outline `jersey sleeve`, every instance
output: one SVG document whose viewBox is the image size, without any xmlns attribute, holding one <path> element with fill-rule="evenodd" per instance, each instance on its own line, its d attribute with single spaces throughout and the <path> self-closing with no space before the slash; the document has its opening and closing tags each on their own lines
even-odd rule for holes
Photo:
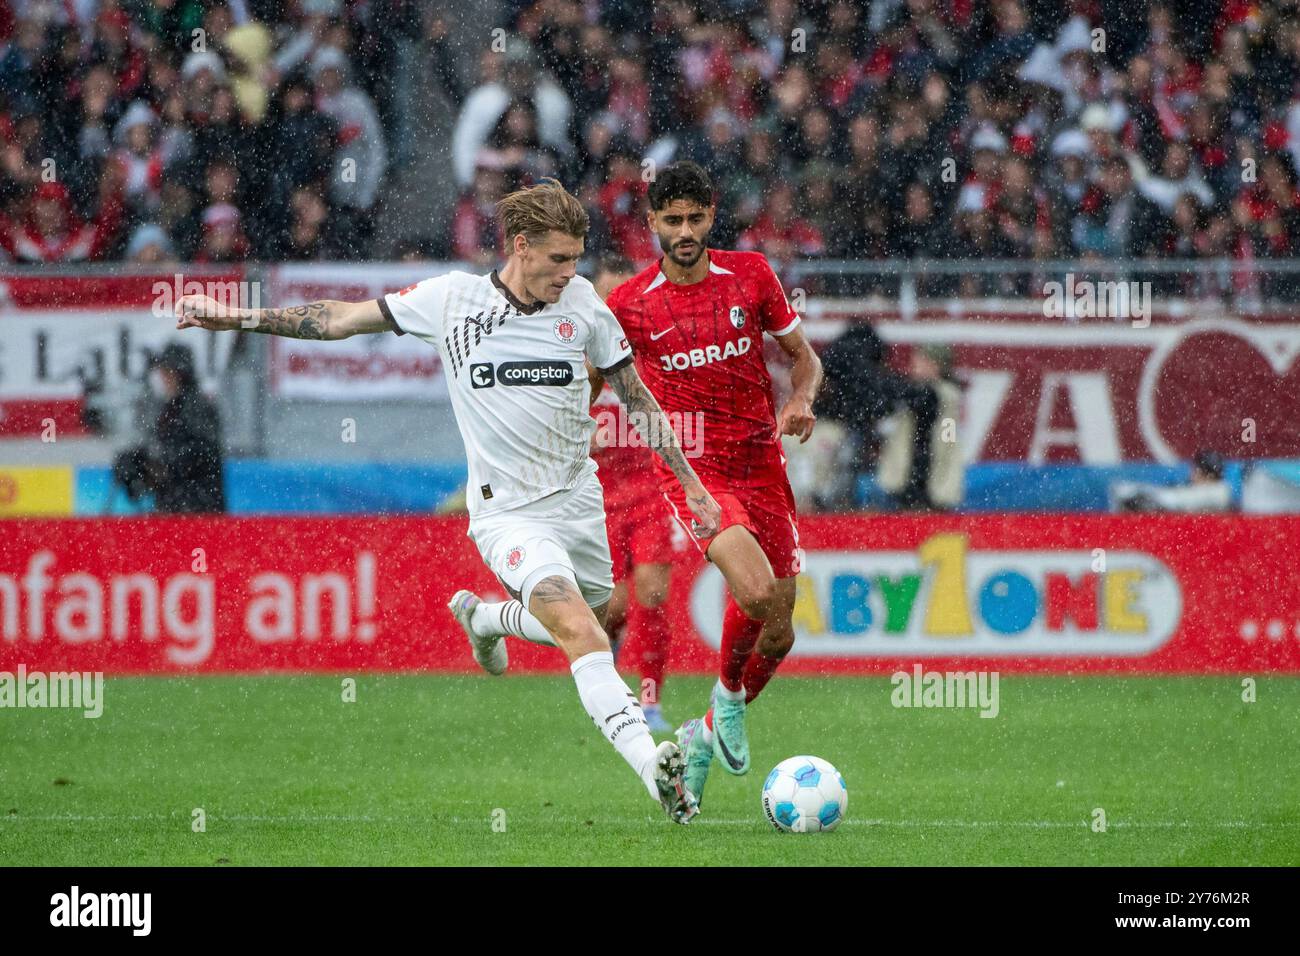
<svg viewBox="0 0 1300 956">
<path fill-rule="evenodd" d="M 786 296 L 779 280 L 765 257 L 759 257 L 759 306 L 762 329 L 773 336 L 781 336 L 793 331 L 802 321 Z"/>
<path fill-rule="evenodd" d="M 394 293 L 386 294 L 377 300 L 380 310 L 395 332 L 400 335 L 409 332 L 422 338 L 435 339 L 441 337 L 447 296 L 448 276 L 439 276 L 427 279 Z"/>
<path fill-rule="evenodd" d="M 625 333 L 611 309 L 592 291 L 592 313 L 591 330 L 586 349 L 587 357 L 594 367 L 603 373 L 613 371 L 626 365 L 632 361 L 632 351 Z"/>
</svg>

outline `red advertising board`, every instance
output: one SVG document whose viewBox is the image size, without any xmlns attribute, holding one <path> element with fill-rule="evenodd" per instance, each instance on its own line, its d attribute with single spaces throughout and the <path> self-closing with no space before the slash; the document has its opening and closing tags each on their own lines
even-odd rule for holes
<svg viewBox="0 0 1300 956">
<path fill-rule="evenodd" d="M 958 434 L 965 460 L 1110 465 L 1133 461 L 1177 462 L 1207 448 L 1236 459 L 1286 458 L 1300 456 L 1300 325 L 1292 314 L 1234 315 L 1213 307 L 1180 316 L 1156 313 L 1149 322 L 1043 319 L 1023 310 L 961 316 L 928 315 L 905 321 L 890 313 L 871 315 L 851 304 L 828 301 L 817 304 L 808 335 L 823 342 L 849 323 L 870 318 L 886 341 L 899 347 L 894 357 L 899 365 L 912 347 L 932 344 L 951 345 L 957 371 L 965 386 Z"/>
<path fill-rule="evenodd" d="M 1300 518 L 1179 517 L 1064 515 L 925 517 L 808 517 L 801 524 L 808 565 L 799 582 L 795 650 L 784 668 L 799 673 L 888 673 L 913 666 L 1029 672 L 1255 673 L 1300 670 L 1300 579 L 1292 555 Z M 179 518 L 14 520 L 5 522 L 0 540 L 0 670 L 100 670 L 116 673 L 254 672 L 268 670 L 475 670 L 465 639 L 444 605 L 461 586 L 502 596 L 465 534 L 464 518 Z M 723 592 L 717 571 L 692 557 L 677 565 L 669 607 L 674 633 L 670 670 L 701 672 L 714 668 Z M 563 671 L 559 652 L 515 641 L 510 664 L 515 671 Z"/>
</svg>

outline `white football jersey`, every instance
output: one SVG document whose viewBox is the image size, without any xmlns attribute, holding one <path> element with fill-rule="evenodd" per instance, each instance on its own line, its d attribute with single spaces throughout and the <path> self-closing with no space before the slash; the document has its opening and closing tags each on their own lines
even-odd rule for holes
<svg viewBox="0 0 1300 956">
<path fill-rule="evenodd" d="M 597 469 L 588 452 L 595 425 L 589 413 L 590 384 L 583 357 L 604 372 L 629 364 L 633 356 L 620 325 L 586 278 L 573 277 L 555 304 L 523 305 L 501 284 L 496 272 L 483 276 L 454 271 L 378 299 L 381 309 L 398 334 L 408 332 L 437 347 L 443 362 L 454 411 L 468 456 L 467 506 L 471 518 L 496 514 L 572 487 Z"/>
</svg>

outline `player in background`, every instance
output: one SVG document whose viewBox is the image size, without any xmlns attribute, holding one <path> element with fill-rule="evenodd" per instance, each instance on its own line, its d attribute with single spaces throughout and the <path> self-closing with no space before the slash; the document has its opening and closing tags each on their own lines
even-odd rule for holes
<svg viewBox="0 0 1300 956">
<path fill-rule="evenodd" d="M 649 186 L 647 219 L 664 253 L 662 259 L 613 291 L 607 301 L 627 335 L 644 380 L 670 417 L 703 413 L 703 456 L 693 459 L 703 481 L 722 507 L 722 531 L 710 540 L 691 534 L 702 553 L 720 569 L 730 589 L 723 617 L 719 676 L 710 708 L 703 718 L 685 722 L 677 733 L 687 756 L 686 787 L 699 798 L 715 755 L 727 771 L 740 776 L 750 769 L 744 709 L 762 690 L 794 643 L 792 622 L 796 577 L 802 566 L 793 495 L 786 474 L 780 436 L 793 435 L 806 442 L 816 425 L 812 405 L 821 383 L 821 365 L 772 269 L 762 254 L 708 249 L 706 244 L 715 213 L 712 185 L 701 166 L 679 161 L 660 170 Z M 792 394 L 777 415 L 763 351 L 766 332 L 792 360 Z M 662 490 L 686 531 L 690 505 L 671 482 L 671 472 L 660 468 Z"/>
<path fill-rule="evenodd" d="M 696 808 L 682 781 L 683 759 L 674 741 L 655 745 L 636 698 L 616 672 L 603 622 L 613 584 L 601 490 L 589 452 L 593 429 L 587 362 L 598 369 L 623 402 L 653 422 L 663 419 L 662 411 L 640 379 L 621 329 L 588 280 L 575 275 L 589 225 L 584 207 L 555 181 L 511 193 L 498 203 L 509 255 L 505 267 L 486 276 L 453 271 L 375 300 L 356 303 L 321 301 L 285 309 L 229 309 L 207 296 L 185 296 L 177 303 L 178 328 L 241 329 L 304 339 L 337 339 L 365 333 L 410 333 L 437 348 L 446 369 L 454 413 L 468 455 L 470 532 L 486 564 L 516 598 L 512 616 L 568 655 L 580 699 L 591 718 L 675 823 L 688 823 Z M 490 673 L 501 674 L 509 664 L 499 618 L 482 623 L 478 598 L 462 590 L 449 605 L 469 637 L 475 659 Z M 720 510 L 699 481 L 665 422 L 655 433 L 655 450 L 681 481 L 700 536 L 716 534 Z"/>
<path fill-rule="evenodd" d="M 621 404 L 607 386 L 594 395 L 592 410 L 598 421 L 592 452 L 604 492 L 615 585 L 608 612 L 607 629 L 612 637 L 625 622 L 626 630 L 620 645 L 620 662 L 631 667 L 625 655 L 635 653 L 641 679 L 641 702 L 649 728 L 656 733 L 674 729 L 662 716 L 661 701 L 671 632 L 664 607 L 670 589 L 672 556 L 686 546 L 686 539 L 659 492 L 659 479 L 651 459 L 639 446 L 625 444 L 633 434 Z M 602 300 L 616 286 L 637 272 L 627 258 L 609 253 L 600 259 L 592 281 Z"/>
</svg>

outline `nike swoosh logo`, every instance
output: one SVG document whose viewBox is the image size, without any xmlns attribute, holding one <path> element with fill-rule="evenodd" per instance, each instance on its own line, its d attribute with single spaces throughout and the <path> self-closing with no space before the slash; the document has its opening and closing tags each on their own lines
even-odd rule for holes
<svg viewBox="0 0 1300 956">
<path fill-rule="evenodd" d="M 668 329 L 662 331 L 658 333 L 650 333 L 650 337 L 651 341 L 656 341 L 660 338 L 667 334 L 675 328 L 675 326 L 673 326 Z"/>
<path fill-rule="evenodd" d="M 604 722 L 607 723 L 620 715 L 627 716 L 628 707 L 626 707 L 621 710 L 610 715 L 604 719 Z"/>
<path fill-rule="evenodd" d="M 721 733 L 714 730 L 718 734 L 716 738 L 724 758 L 731 767 L 737 770 L 743 768 L 743 763 L 736 758 L 729 750 L 726 745 Z"/>
</svg>

